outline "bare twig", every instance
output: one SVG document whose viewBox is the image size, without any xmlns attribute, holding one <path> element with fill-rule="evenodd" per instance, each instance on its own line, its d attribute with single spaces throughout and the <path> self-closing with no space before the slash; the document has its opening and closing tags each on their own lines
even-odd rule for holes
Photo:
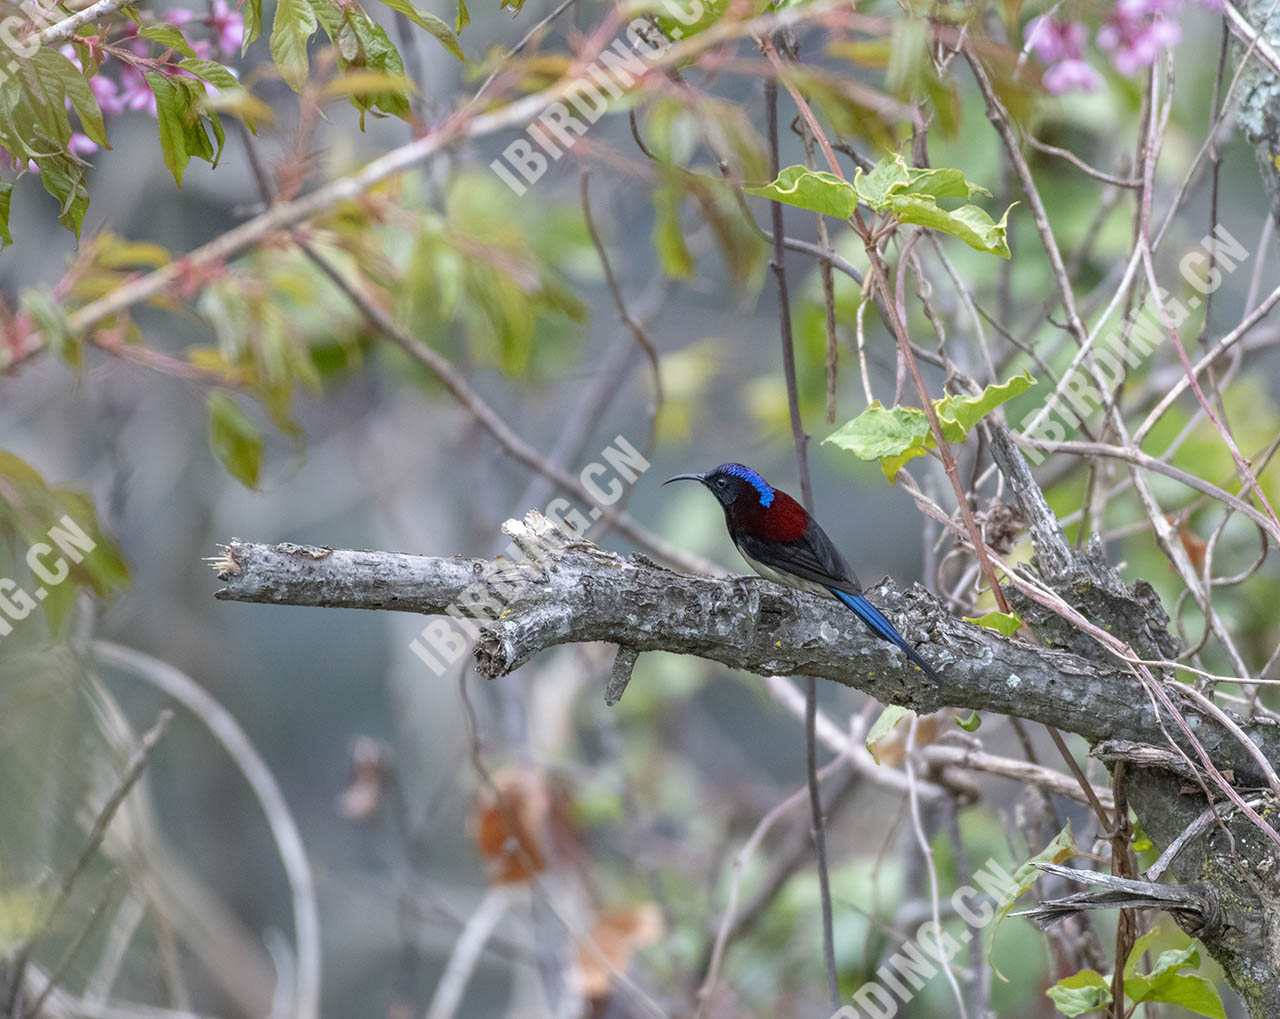
<svg viewBox="0 0 1280 1019">
<path fill-rule="evenodd" d="M 98 809 L 83 846 L 72 866 L 64 872 L 48 905 L 44 910 L 37 931 L 14 952 L 11 968 L 11 983 L 6 1011 L 12 1015 L 24 978 L 24 972 L 36 939 L 55 921 L 69 898 L 75 883 L 95 856 L 118 810 L 134 786 L 141 777 L 151 753 L 165 732 L 172 717 L 172 712 L 166 710 L 161 712 L 153 726 L 144 735 L 102 806 Z"/>
<path fill-rule="evenodd" d="M 304 844 L 275 777 L 232 715 L 191 678 L 168 663 L 141 652 L 112 642 L 97 640 L 90 646 L 96 659 L 131 673 L 179 702 L 197 717 L 234 760 L 260 804 L 277 847 L 290 886 L 296 942 L 296 983 L 292 1016 L 296 1019 L 318 1018 L 321 980 L 321 957 L 319 925 L 314 883 Z"/>
</svg>

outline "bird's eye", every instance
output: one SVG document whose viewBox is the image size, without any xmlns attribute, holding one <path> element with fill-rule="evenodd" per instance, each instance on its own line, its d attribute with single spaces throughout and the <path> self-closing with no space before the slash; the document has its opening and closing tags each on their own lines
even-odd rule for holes
<svg viewBox="0 0 1280 1019">
<path fill-rule="evenodd" d="M 716 483 L 719 488 L 725 488 L 727 484 L 727 480 L 722 477 L 717 479 Z"/>
</svg>

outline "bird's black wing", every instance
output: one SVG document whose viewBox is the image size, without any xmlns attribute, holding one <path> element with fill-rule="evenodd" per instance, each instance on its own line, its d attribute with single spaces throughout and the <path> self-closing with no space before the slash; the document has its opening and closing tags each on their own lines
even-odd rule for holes
<svg viewBox="0 0 1280 1019">
<path fill-rule="evenodd" d="M 857 595 L 862 589 L 854 572 L 819 525 L 810 518 L 807 527 L 799 539 L 789 542 L 771 541 L 758 538 L 739 530 L 731 536 L 744 555 L 773 569 L 790 574 L 829 589 L 835 588 Z"/>
</svg>

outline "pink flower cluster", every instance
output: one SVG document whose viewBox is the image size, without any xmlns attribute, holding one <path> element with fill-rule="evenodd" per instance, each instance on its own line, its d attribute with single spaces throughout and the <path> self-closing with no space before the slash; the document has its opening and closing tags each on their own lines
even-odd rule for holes
<svg viewBox="0 0 1280 1019">
<path fill-rule="evenodd" d="M 1119 74 L 1130 75 L 1151 66 L 1163 49 L 1174 47 L 1180 40 L 1181 30 L 1174 16 L 1179 0 L 1118 0 L 1112 13 L 1098 29 L 1094 39 L 1096 46 L 1110 54 L 1112 65 Z M 1027 45 L 1047 67 L 1042 79 L 1045 90 L 1054 95 L 1075 91 L 1094 91 L 1103 84 L 1102 75 L 1084 59 L 1084 51 L 1089 35 L 1089 28 L 1082 22 L 1063 22 L 1051 13 L 1031 19 L 1023 32 Z M 1197 0 L 1202 6 L 1220 10 L 1225 0 Z"/>
<path fill-rule="evenodd" d="M 216 54 L 224 59 L 239 55 L 244 35 L 243 17 L 224 0 L 211 0 L 206 17 L 198 18 L 193 11 L 182 8 L 171 9 L 164 14 L 164 22 L 177 27 L 196 22 L 208 28 L 211 39 L 189 40 L 191 48 L 199 59 L 212 59 Z M 145 110 L 153 116 L 157 114 L 156 99 L 139 66 L 126 60 L 119 60 L 119 81 L 101 72 L 112 62 L 106 54 L 101 54 L 102 63 L 88 84 L 104 116 L 118 115 L 128 110 Z M 149 58 L 149 42 L 138 35 L 138 25 L 130 21 L 125 24 L 118 41 L 138 58 Z M 97 151 L 98 145 L 82 132 L 73 132 L 67 147 L 72 154 L 85 156 Z M 59 51 L 78 68 L 83 69 L 74 47 L 68 43 Z M 16 162 L 6 150 L 0 147 L 0 166 L 16 170 Z M 186 74 L 184 70 L 166 64 L 161 66 L 165 73 Z M 33 160 L 26 168 L 31 172 L 39 173 L 37 164 Z M 99 49 L 102 44 L 90 42 Z"/>
</svg>

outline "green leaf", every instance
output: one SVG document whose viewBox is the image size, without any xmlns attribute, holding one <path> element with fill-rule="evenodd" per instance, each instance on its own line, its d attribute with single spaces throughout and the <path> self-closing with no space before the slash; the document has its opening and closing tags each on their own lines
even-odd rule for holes
<svg viewBox="0 0 1280 1019">
<path fill-rule="evenodd" d="M 810 170 L 804 166 L 794 165 L 781 171 L 773 182 L 763 186 L 743 188 L 747 193 L 775 200 L 790 205 L 847 220 L 857 207 L 858 193 L 850 183 L 828 172 Z"/>
<path fill-rule="evenodd" d="M 196 105 L 209 121 L 217 136 L 219 156 L 223 145 L 223 136 L 218 111 L 230 112 L 239 117 L 250 131 L 256 134 L 255 115 L 270 114 L 270 109 L 247 91 L 236 77 L 224 66 L 214 61 L 198 59 L 183 59 L 178 65 L 219 90 L 216 96 L 198 93 Z"/>
<path fill-rule="evenodd" d="M 1011 637 L 1021 629 L 1022 619 L 1016 614 L 997 611 L 991 611 L 980 617 L 963 617 L 965 621 L 973 623 L 980 626 L 994 629 L 1006 636 Z"/>
<path fill-rule="evenodd" d="M 367 71 L 383 76 L 384 80 L 404 82 L 400 86 L 387 88 L 374 92 L 351 92 L 350 101 L 362 113 L 374 107 L 386 113 L 406 120 L 410 114 L 408 99 L 409 82 L 404 76 L 403 60 L 382 27 L 362 10 L 354 6 L 347 9 L 336 39 L 342 59 L 344 71 Z M 326 25 L 326 32 L 332 26 Z"/>
<path fill-rule="evenodd" d="M 470 22 L 470 15 L 467 7 L 466 0 L 457 0 L 457 7 L 455 21 L 455 32 L 460 34 L 463 30 Z"/>
<path fill-rule="evenodd" d="M 1135 1004 L 1148 1001 L 1176 1004 L 1212 1019 L 1225 1019 L 1223 1005 L 1213 983 L 1197 974 L 1179 972 L 1185 968 L 1197 968 L 1200 963 L 1198 945 L 1190 939 L 1180 948 L 1169 949 L 1159 955 L 1152 970 L 1145 974 L 1137 973 L 1137 967 L 1142 957 L 1162 932 L 1158 927 L 1135 941 L 1124 967 L 1126 996 Z"/>
<path fill-rule="evenodd" d="M 900 222 L 925 226 L 959 238 L 975 249 L 1007 258 L 1012 257 L 1007 242 L 1007 216 L 1012 204 L 997 224 L 986 212 L 977 206 L 966 205 L 954 210 L 943 209 L 931 195 L 895 195 L 888 200 L 887 208 Z"/>
<path fill-rule="evenodd" d="M 39 935 L 45 928 L 50 895 L 42 886 L 19 886 L 0 890 L 0 959 L 6 959 Z"/>
<path fill-rule="evenodd" d="M 222 91 L 232 91 L 243 88 L 241 82 L 224 66 L 214 61 L 196 58 L 189 58 L 181 61 L 178 66 L 188 71 Z"/>
<path fill-rule="evenodd" d="M 9 220 L 11 196 L 13 185 L 10 181 L 0 180 L 0 250 L 14 242 L 10 231 Z"/>
<path fill-rule="evenodd" d="M 1031 888 L 1040 875 L 1036 863 L 1059 863 L 1077 854 L 1069 820 L 1065 827 L 1038 853 L 1031 857 L 1016 869 L 1013 875 L 1014 887 L 1010 894 L 1003 897 L 997 906 L 995 921 L 989 929 L 987 944 L 987 957 L 989 962 L 998 930 L 1017 898 Z M 993 964 L 992 969 L 1002 980 L 1006 979 Z"/>
<path fill-rule="evenodd" d="M 67 155 L 54 155 L 39 160 L 41 182 L 47 192 L 60 202 L 59 219 L 62 225 L 73 233 L 78 242 L 83 219 L 89 206 L 89 195 L 85 181 L 84 166 Z"/>
<path fill-rule="evenodd" d="M 128 569 L 117 547 L 101 531 L 91 499 L 75 489 L 49 486 L 33 468 L 12 454 L 0 451 L 0 532 L 16 536 L 18 546 L 32 547 L 37 543 L 50 544 L 67 554 L 60 556 L 66 567 L 65 579 L 55 585 L 33 575 L 32 589 L 43 587 L 46 595 L 35 594 L 49 621 L 51 632 L 56 634 L 76 600 L 76 591 L 86 589 L 103 599 L 128 583 Z M 61 572 L 48 555 L 43 562 L 56 572 Z M 66 551 L 70 546 L 78 550 L 75 556 Z M 80 531 L 89 541 L 77 541 Z M 71 539 L 71 545 L 61 545 L 64 539 Z M 30 295 L 23 294 L 29 305 Z"/>
<path fill-rule="evenodd" d="M 975 732 L 981 725 L 981 717 L 976 710 L 971 710 L 968 716 L 956 719 L 956 723 L 959 727 L 968 732 Z"/>
<path fill-rule="evenodd" d="M 225 393 L 214 390 L 209 393 L 207 404 L 210 415 L 210 438 L 212 450 L 232 476 L 251 489 L 256 488 L 259 481 L 263 442 L 261 431 L 237 404 Z"/>
<path fill-rule="evenodd" d="M 856 417 L 846 423 L 822 441 L 845 449 L 864 460 L 879 460 L 888 481 L 893 482 L 900 468 L 936 445 L 926 416 L 919 408 L 903 407 L 885 408 L 876 401 Z M 945 440 L 952 443 L 962 442 L 976 424 L 996 407 L 1030 389 L 1036 380 L 1025 372 L 1003 383 L 990 385 L 978 396 L 954 396 L 950 394 L 933 402 Z"/>
<path fill-rule="evenodd" d="M 1077 1016 L 1104 1008 L 1111 1003 L 1112 998 L 1108 981 L 1094 970 L 1086 969 L 1061 980 L 1045 992 L 1053 1000 L 1058 1010 L 1068 1016 Z"/>
<path fill-rule="evenodd" d="M 81 363 L 81 349 L 68 328 L 65 310 L 56 303 L 48 292 L 33 288 L 26 288 L 20 292 L 20 305 L 39 326 L 49 350 L 77 369 Z"/>
<path fill-rule="evenodd" d="M 85 134 L 98 144 L 109 148 L 103 118 L 97 101 L 84 76 L 69 60 L 53 49 L 45 48 L 38 51 L 32 61 L 43 78 L 53 85 L 53 90 L 62 98 L 70 102 L 80 121 Z"/>
<path fill-rule="evenodd" d="M 241 55 L 243 56 L 251 43 L 260 37 L 262 28 L 262 0 L 243 0 L 240 6 L 240 11 L 243 18 L 244 26 Z"/>
<path fill-rule="evenodd" d="M 182 54 L 185 58 L 196 59 L 196 54 L 179 29 L 169 23 L 159 23 L 140 28 L 138 34 L 143 37 L 159 43 Z"/>
<path fill-rule="evenodd" d="M 949 394 L 935 402 L 935 411 L 943 428 L 944 436 L 950 442 L 961 442 L 971 429 L 984 417 L 998 406 L 1029 390 L 1037 382 L 1027 371 L 1002 383 L 987 385 L 979 396 L 956 396 Z"/>
<path fill-rule="evenodd" d="M 1168 974 L 1149 984 L 1141 977 L 1135 979 L 1132 990 L 1128 979 L 1125 987 L 1126 995 L 1135 1002 L 1153 1001 L 1175 1004 L 1211 1019 L 1227 1019 L 1220 996 L 1213 983 L 1199 974 Z"/>
<path fill-rule="evenodd" d="M 991 192 L 985 188 L 968 181 L 961 170 L 950 168 L 908 168 L 909 181 L 905 194 L 932 196 L 936 198 L 961 198 L 968 199 L 980 196 L 990 196 Z"/>
<path fill-rule="evenodd" d="M 687 246 L 683 235 L 681 216 L 683 194 L 678 179 L 672 174 L 664 172 L 664 180 L 653 192 L 652 198 L 656 213 L 653 231 L 653 242 L 662 270 L 668 277 L 684 279 L 691 277 L 695 268 L 694 259 Z"/>
<path fill-rule="evenodd" d="M 967 205 L 951 211 L 937 204 L 939 198 L 968 198 L 991 193 L 967 180 L 961 171 L 948 168 L 910 168 L 901 154 L 895 153 L 884 158 L 869 172 L 857 170 L 852 186 L 858 196 L 876 211 L 893 215 L 899 222 L 925 226 L 957 237 L 976 249 L 1008 258 L 1010 254 L 1007 244 L 1007 210 L 998 224 L 980 207 Z"/>
<path fill-rule="evenodd" d="M 156 98 L 158 130 L 163 159 L 180 189 L 182 178 L 190 159 L 186 145 L 187 136 L 186 119 L 192 113 L 187 106 L 187 94 L 176 86 L 173 80 L 161 73 L 148 71 L 144 75 Z"/>
<path fill-rule="evenodd" d="M 897 705 L 888 705 L 882 711 L 865 739 L 865 744 L 876 763 L 880 764 L 877 749 L 878 744 L 902 721 L 913 716 L 911 710 Z"/>
<path fill-rule="evenodd" d="M 408 0 L 381 0 L 385 5 L 409 18 L 413 23 L 438 39 L 445 48 L 459 60 L 465 62 L 465 57 L 453 32 L 442 19 L 432 14 L 420 10 Z M 460 21 L 465 13 L 465 4 L 459 3 L 458 16 Z"/>
<path fill-rule="evenodd" d="M 905 158 L 896 153 L 883 158 L 869 171 L 863 171 L 861 167 L 856 170 L 852 186 L 858 196 L 876 211 L 883 211 L 890 197 L 905 190 L 911 182 Z"/>
<path fill-rule="evenodd" d="M 926 441 L 929 437 L 929 424 L 924 412 L 916 408 L 904 407 L 885 408 L 875 400 L 869 407 L 822 441 L 851 452 L 862 460 L 880 460 L 886 477 L 892 482 L 900 468 L 912 459 L 925 455 Z"/>
<path fill-rule="evenodd" d="M 296 92 L 301 92 L 307 81 L 309 68 L 307 50 L 308 43 L 318 26 L 317 20 L 307 0 L 278 0 L 269 43 L 271 55 L 283 79 Z"/>
</svg>

